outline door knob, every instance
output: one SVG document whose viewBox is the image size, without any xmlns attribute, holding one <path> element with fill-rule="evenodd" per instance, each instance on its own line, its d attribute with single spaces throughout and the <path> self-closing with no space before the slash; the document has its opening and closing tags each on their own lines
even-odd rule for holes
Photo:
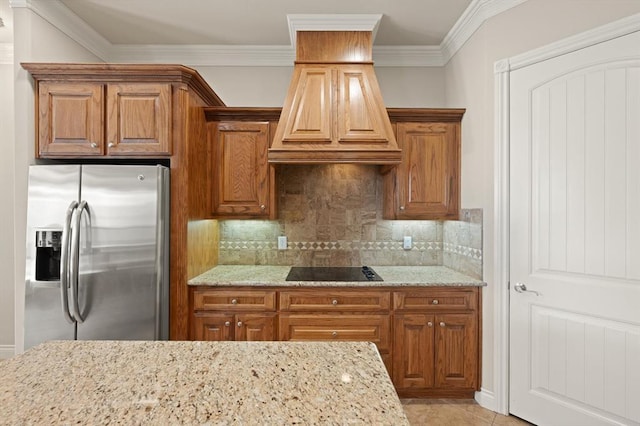
<svg viewBox="0 0 640 426">
<path fill-rule="evenodd" d="M 537 291 L 533 290 L 528 290 L 525 284 L 523 283 L 516 283 L 514 286 L 515 291 L 519 293 L 523 293 L 528 292 L 534 293 L 537 296 L 541 296 L 541 293 Z"/>
</svg>

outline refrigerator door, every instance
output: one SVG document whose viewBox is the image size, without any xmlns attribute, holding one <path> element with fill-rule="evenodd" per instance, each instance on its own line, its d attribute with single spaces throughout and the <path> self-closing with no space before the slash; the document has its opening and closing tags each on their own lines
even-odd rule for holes
<svg viewBox="0 0 640 426">
<path fill-rule="evenodd" d="M 86 208 L 78 216 L 80 236 L 77 253 L 78 269 L 77 307 L 79 316 L 77 335 L 78 340 L 98 339 L 103 340 L 147 340 L 166 339 L 161 330 L 166 327 L 168 315 L 168 252 L 166 244 L 168 233 L 168 170 L 160 166 L 100 165 L 83 165 L 82 169 L 80 207 L 86 201 Z"/>
<path fill-rule="evenodd" d="M 72 203 L 77 203 L 79 195 L 80 165 L 56 165 L 54 166 L 30 166 L 29 171 L 28 204 L 27 213 L 25 304 L 24 343 L 25 350 L 46 340 L 73 340 L 75 336 L 75 325 L 66 315 L 68 307 L 63 305 L 62 291 L 60 274 L 65 271 L 60 266 L 63 237 L 62 233 L 65 223 L 65 214 Z"/>
</svg>

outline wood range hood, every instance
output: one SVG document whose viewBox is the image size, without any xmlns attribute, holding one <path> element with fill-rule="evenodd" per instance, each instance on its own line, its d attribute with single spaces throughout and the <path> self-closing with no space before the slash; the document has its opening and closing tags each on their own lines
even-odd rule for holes
<svg viewBox="0 0 640 426">
<path fill-rule="evenodd" d="M 373 68 L 372 53 L 372 31 L 297 31 L 296 36 L 296 57 L 293 74 L 280 119 L 268 153 L 268 162 L 274 164 L 305 164 L 350 163 L 387 165 L 400 163 L 401 156 Z"/>
</svg>

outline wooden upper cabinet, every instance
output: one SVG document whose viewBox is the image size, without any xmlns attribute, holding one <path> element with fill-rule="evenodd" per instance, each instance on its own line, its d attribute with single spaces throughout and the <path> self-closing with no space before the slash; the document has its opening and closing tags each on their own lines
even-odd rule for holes
<svg viewBox="0 0 640 426">
<path fill-rule="evenodd" d="M 394 170 L 388 170 L 384 178 L 384 198 L 383 217 L 387 219 L 401 219 L 454 220 L 458 218 L 460 201 L 460 121 L 462 117 L 460 110 L 443 111 L 451 112 L 451 116 L 443 115 L 444 121 L 424 121 L 396 122 L 396 132 L 398 144 L 402 151 L 402 162 Z M 420 118 L 429 118 L 427 109 L 425 116 Z M 437 119 L 439 110 L 434 110 Z"/>
<path fill-rule="evenodd" d="M 159 155 L 171 155 L 171 84 L 160 84 L 140 83 L 138 84 L 107 84 L 107 155 L 129 155 L 133 154 L 142 155 L 150 154 Z"/>
<path fill-rule="evenodd" d="M 71 83 L 43 82 L 39 84 L 38 103 L 38 154 L 42 157 L 69 156 L 94 156 L 107 155 L 122 156 L 171 155 L 171 85 L 146 83 L 126 84 Z"/>
<path fill-rule="evenodd" d="M 77 83 L 73 84 L 63 83 L 42 82 L 39 86 L 38 101 L 38 152 L 40 156 L 77 155 L 104 155 L 104 141 L 104 92 L 102 84 L 86 83 Z"/>
<path fill-rule="evenodd" d="M 214 217 L 258 217 L 267 218 L 275 216 L 275 195 L 271 189 L 274 184 L 275 170 L 267 162 L 267 153 L 270 135 L 270 122 L 239 122 L 216 122 L 210 123 L 210 130 L 212 155 L 213 185 L 212 208 Z"/>
</svg>

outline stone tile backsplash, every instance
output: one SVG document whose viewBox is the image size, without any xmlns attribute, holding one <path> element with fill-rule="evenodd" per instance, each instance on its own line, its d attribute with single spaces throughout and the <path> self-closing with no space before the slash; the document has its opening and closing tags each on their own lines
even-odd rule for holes
<svg viewBox="0 0 640 426">
<path fill-rule="evenodd" d="M 480 209 L 462 210 L 461 221 L 392 221 L 382 219 L 382 179 L 376 166 L 346 165 L 279 165 L 278 185 L 279 203 L 277 221 L 255 220 L 225 220 L 220 222 L 219 263 L 310 266 L 404 265 L 444 265 L 477 278 L 482 278 L 482 218 Z M 277 236 L 288 236 L 288 250 L 277 250 Z M 404 250 L 401 243 L 405 234 L 413 238 L 412 250 Z"/>
</svg>

